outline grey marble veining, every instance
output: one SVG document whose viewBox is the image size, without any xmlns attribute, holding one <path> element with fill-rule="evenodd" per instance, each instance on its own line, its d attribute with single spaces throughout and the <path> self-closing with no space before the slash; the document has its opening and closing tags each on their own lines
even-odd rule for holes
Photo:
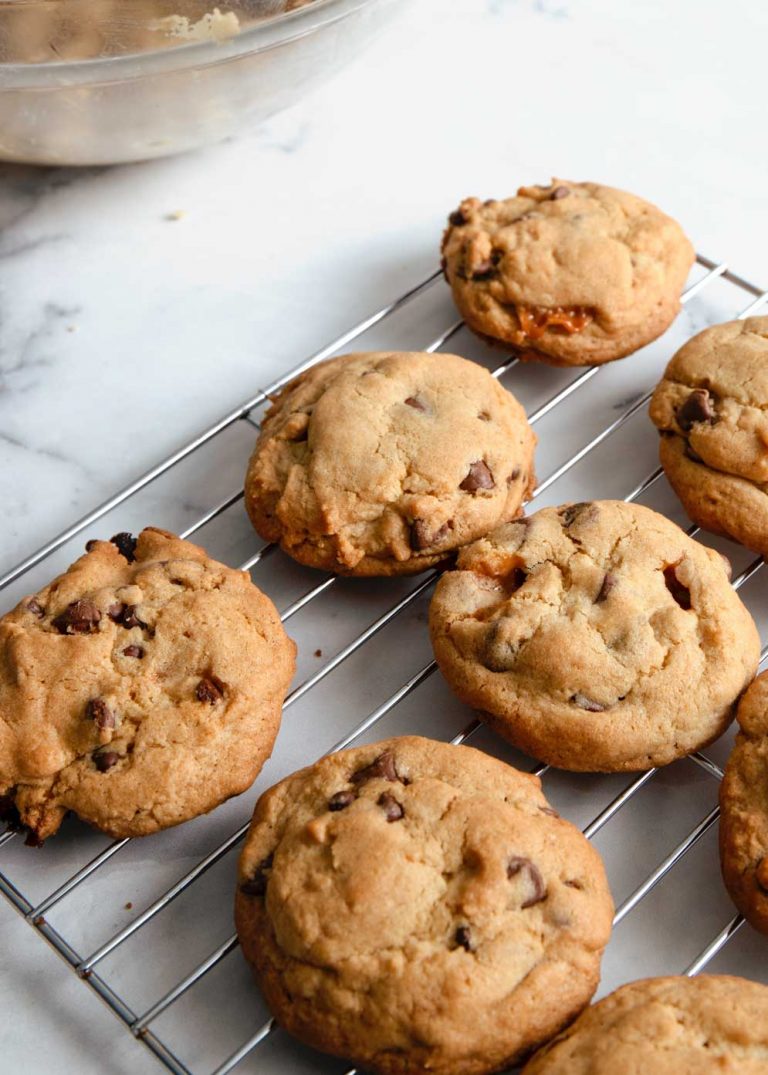
<svg viewBox="0 0 768 1075">
<path fill-rule="evenodd" d="M 324 343 L 434 270 L 444 216 L 464 194 L 501 195 L 553 175 L 598 179 L 645 194 L 682 221 L 701 251 L 768 285 L 762 69 L 767 13 L 750 1 L 617 4 L 610 0 L 420 0 L 372 50 L 288 113 L 206 152 L 143 165 L 79 170 L 0 168 L 0 571 L 17 560 Z M 160 1071 L 1 902 L 0 1067 L 57 1075 L 92 1070 L 118 1075 Z M 686 308 L 668 337 L 575 396 L 566 422 L 555 412 L 541 423 L 541 476 L 646 390 L 673 346 L 711 321 L 734 314 L 733 296 L 716 288 Z M 344 725 L 337 698 L 359 715 L 372 709 L 413 660 L 426 659 L 421 605 L 386 642 L 390 659 L 371 669 L 361 657 L 291 718 L 260 788 L 302 760 L 308 747 L 324 750 Z M 127 900 L 138 906 L 194 862 L 198 831 L 186 827 L 167 841 L 139 843 L 60 917 L 84 944 L 125 922 Z M 154 521 L 181 528 L 237 488 L 254 432 L 239 423 L 217 449 L 185 464 L 95 529 L 97 535 Z M 620 892 L 630 892 L 633 878 L 619 866 L 622 839 L 634 841 L 644 870 L 652 865 L 662 840 L 704 812 L 710 791 L 692 769 L 683 779 L 661 778 L 657 794 L 668 807 L 662 834 L 642 832 L 642 818 L 630 813 L 622 829 L 606 831 L 601 844 Z M 13 849 L 13 863 L 42 894 L 103 845 L 100 838 L 73 827 L 54 849 Z M 385 731 L 432 730 L 435 713 L 460 728 L 467 715 L 434 677 L 427 692 L 395 711 Z M 659 969 L 658 948 L 647 942 L 663 909 L 651 902 L 636 932 L 616 946 L 606 968 L 606 985 L 618 979 L 627 959 L 641 972 Z M 440 286 L 399 323 L 398 346 L 426 344 L 451 318 L 450 302 Z M 541 499 L 587 495 L 593 486 L 623 495 L 611 445 Z M 322 647 L 329 654 L 379 609 L 383 594 L 372 584 L 364 604 L 341 600 L 323 626 Z M 234 563 L 246 557 L 253 540 L 239 504 L 202 535 L 214 551 Z M 255 576 L 285 608 L 317 579 L 274 561 Z M 505 381 L 533 409 L 561 383 L 557 371 L 525 369 Z M 221 983 L 216 978 L 201 1001 L 191 1000 L 185 1018 L 200 1025 L 200 1056 L 221 1056 L 221 1041 L 205 1019 Z M 625 455 L 640 478 L 656 456 L 642 414 L 624 430 Z M 190 911 L 184 920 L 195 945 L 214 941 L 229 922 L 229 909 Z M 227 1031 L 237 1035 L 256 1018 L 241 967 Z M 546 793 L 577 819 L 584 799 L 569 778 L 556 773 Z M 305 676 L 317 665 L 319 618 L 296 623 Z M 728 908 L 717 900 L 692 912 L 692 946 Z M 176 971 L 159 938 L 152 978 L 159 991 Z M 217 836 L 251 804 L 252 794 L 212 815 Z M 297 1051 L 290 1071 L 343 1071 Z M 464 333 L 454 343 L 468 356 L 489 361 L 481 345 Z M 705 889 L 713 848 L 690 866 Z M 47 566 L 13 588 L 14 597 L 43 579 Z M 594 780 L 594 797 L 608 802 L 615 785 Z M 668 945 L 687 924 L 667 915 Z M 266 1070 L 288 1071 L 278 1044 Z M 77 554 L 80 538 L 59 553 L 56 566 Z M 658 896 L 673 906 L 681 891 L 672 884 Z M 373 331 L 364 344 L 390 343 L 393 336 Z M 657 488 L 658 504 L 674 514 L 677 506 Z"/>
</svg>

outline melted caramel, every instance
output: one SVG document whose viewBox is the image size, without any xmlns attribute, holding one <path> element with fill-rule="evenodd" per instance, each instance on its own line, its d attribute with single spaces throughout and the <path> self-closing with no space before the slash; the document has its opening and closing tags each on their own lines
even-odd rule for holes
<svg viewBox="0 0 768 1075">
<path fill-rule="evenodd" d="M 549 328 L 556 328 L 569 335 L 582 331 L 590 322 L 593 318 L 592 312 L 583 307 L 536 307 L 516 306 L 516 312 L 522 330 L 528 338 L 534 340 L 540 338 Z"/>
</svg>

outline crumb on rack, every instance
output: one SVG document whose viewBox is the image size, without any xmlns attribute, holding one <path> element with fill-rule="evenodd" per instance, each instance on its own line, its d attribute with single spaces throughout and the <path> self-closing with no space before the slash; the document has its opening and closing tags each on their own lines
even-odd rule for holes
<svg viewBox="0 0 768 1075">
<path fill-rule="evenodd" d="M 322 655 L 322 650 L 318 648 L 314 652 L 314 656 L 318 658 L 323 656 Z"/>
<path fill-rule="evenodd" d="M 123 906 L 125 906 L 125 910 L 130 910 L 134 907 L 132 902 L 128 902 Z"/>
<path fill-rule="evenodd" d="M 178 221 L 184 218 L 186 214 L 185 210 L 178 209 L 165 214 L 164 219 L 168 221 Z"/>
</svg>

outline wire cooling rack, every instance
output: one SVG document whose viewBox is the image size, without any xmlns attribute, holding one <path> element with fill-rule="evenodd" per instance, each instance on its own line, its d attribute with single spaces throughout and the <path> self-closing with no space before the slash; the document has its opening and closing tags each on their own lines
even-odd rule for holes
<svg viewBox="0 0 768 1075">
<path fill-rule="evenodd" d="M 614 934 L 604 960 L 601 994 L 644 974 L 697 973 L 706 967 L 768 981 L 768 946 L 735 915 L 720 882 L 716 845 L 717 787 L 733 732 L 703 753 L 639 775 L 569 774 L 538 765 L 495 737 L 448 693 L 431 659 L 424 620 L 435 572 L 410 580 L 347 580 L 306 570 L 257 540 L 242 511 L 242 476 L 261 412 L 271 397 L 297 373 L 355 343 L 360 349 L 450 349 L 484 364 L 522 401 L 541 438 L 536 462 L 540 478 L 532 506 L 601 497 L 642 500 L 695 533 L 655 464 L 657 437 L 643 411 L 668 357 L 690 334 L 716 321 L 749 316 L 768 300 L 768 293 L 718 263 L 700 255 L 682 299 L 684 311 L 664 338 L 623 362 L 573 371 L 503 360 L 465 330 L 435 272 L 280 378 L 71 526 L 0 578 L 7 606 L 39 587 L 79 554 L 84 539 L 153 523 L 198 539 L 213 555 L 248 570 L 277 604 L 299 646 L 298 682 L 286 699 L 277 750 L 251 792 L 184 826 L 143 840 L 109 840 L 71 819 L 41 851 L 22 847 L 23 837 L 9 830 L 0 836 L 0 889 L 13 906 L 145 1047 L 176 1075 L 223 1075 L 231 1071 L 345 1072 L 347 1066 L 303 1049 L 274 1026 L 237 950 L 231 914 L 235 861 L 257 794 L 280 777 L 329 750 L 408 731 L 475 745 L 542 776 L 549 800 L 600 847 L 617 904 Z M 732 544 L 699 535 L 734 560 L 734 583 L 768 637 L 768 601 L 754 581 L 763 563 Z"/>
</svg>

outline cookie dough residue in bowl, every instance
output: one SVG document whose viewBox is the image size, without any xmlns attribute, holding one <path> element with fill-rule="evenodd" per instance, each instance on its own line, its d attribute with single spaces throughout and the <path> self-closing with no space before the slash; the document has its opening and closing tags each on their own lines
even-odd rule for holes
<svg viewBox="0 0 768 1075">
<path fill-rule="evenodd" d="M 175 14 L 163 18 L 150 20 L 147 27 L 152 31 L 159 32 L 184 42 L 216 41 L 222 42 L 237 35 L 240 29 L 240 22 L 237 15 L 231 11 L 223 13 L 216 7 L 195 21 L 185 16 Z"/>
<path fill-rule="evenodd" d="M 6 0 L 0 0 L 0 62 L 40 64 L 105 58 L 158 50 L 166 50 L 190 43 L 223 43 L 261 21 L 278 17 L 310 4 L 314 0 L 229 0 L 223 7 L 211 6 L 210 0 L 67 0 L 66 4 L 52 4 L 38 0 L 30 0 L 22 5 Z"/>
</svg>

